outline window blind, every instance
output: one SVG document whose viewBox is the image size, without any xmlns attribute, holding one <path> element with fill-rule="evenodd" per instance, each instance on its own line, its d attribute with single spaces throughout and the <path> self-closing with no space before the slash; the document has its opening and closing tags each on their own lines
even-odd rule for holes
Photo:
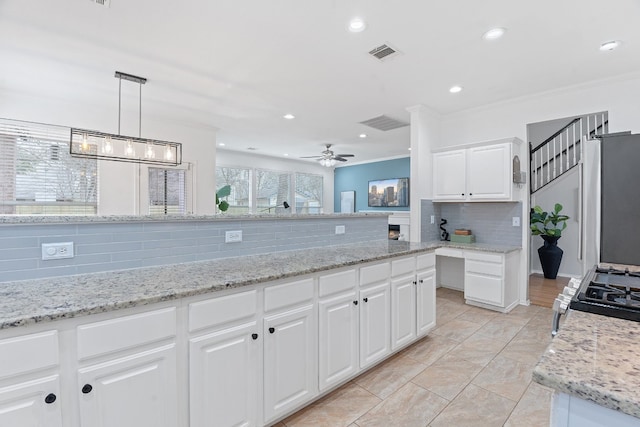
<svg viewBox="0 0 640 427">
<path fill-rule="evenodd" d="M 149 214 L 153 215 L 186 214 L 186 171 L 181 169 L 149 168 Z"/>
<path fill-rule="evenodd" d="M 61 126 L 5 119 L 0 119 L 0 214 L 19 214 L 28 215 L 51 214 L 56 215 L 97 214 L 97 160 L 72 158 L 69 153 L 70 128 Z"/>
</svg>

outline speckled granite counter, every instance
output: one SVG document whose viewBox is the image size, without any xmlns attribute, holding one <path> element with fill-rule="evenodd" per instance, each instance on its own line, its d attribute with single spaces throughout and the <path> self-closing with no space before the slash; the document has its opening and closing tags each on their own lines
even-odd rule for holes
<svg viewBox="0 0 640 427">
<path fill-rule="evenodd" d="M 558 335 L 554 338 L 533 372 L 534 381 L 564 393 L 640 418 L 640 333 L 640 323 L 572 310 L 565 320 Z"/>
<path fill-rule="evenodd" d="M 452 244 L 445 242 L 414 243 L 391 241 L 381 241 L 358 244 L 344 245 L 258 255 L 126 270 L 51 278 L 0 283 L 0 329 L 40 322 L 86 315 L 159 302 L 286 278 L 434 249 L 443 246 L 447 246 L 502 253 L 520 249 L 515 247 L 475 244 Z"/>
</svg>

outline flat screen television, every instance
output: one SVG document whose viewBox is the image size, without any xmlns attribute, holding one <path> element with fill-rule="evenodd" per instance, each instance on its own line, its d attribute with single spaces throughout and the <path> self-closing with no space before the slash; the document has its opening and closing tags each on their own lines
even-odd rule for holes
<svg viewBox="0 0 640 427">
<path fill-rule="evenodd" d="M 409 178 L 393 178 L 391 179 L 387 179 L 373 180 L 368 182 L 368 207 L 409 207 Z"/>
</svg>

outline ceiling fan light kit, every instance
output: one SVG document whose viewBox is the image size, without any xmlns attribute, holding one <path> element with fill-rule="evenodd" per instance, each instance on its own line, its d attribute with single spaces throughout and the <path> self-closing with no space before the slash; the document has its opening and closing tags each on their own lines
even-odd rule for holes
<svg viewBox="0 0 640 427">
<path fill-rule="evenodd" d="M 336 154 L 330 149 L 333 144 L 326 144 L 325 146 L 326 148 L 321 155 L 315 156 L 305 156 L 300 158 L 315 158 L 319 161 L 321 165 L 327 167 L 331 167 L 335 166 L 337 161 L 343 162 L 347 161 L 346 157 L 354 157 L 354 154 Z"/>
</svg>

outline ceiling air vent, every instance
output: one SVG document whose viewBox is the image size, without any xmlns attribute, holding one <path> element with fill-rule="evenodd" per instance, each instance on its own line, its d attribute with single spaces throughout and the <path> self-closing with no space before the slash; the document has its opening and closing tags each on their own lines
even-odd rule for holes
<svg viewBox="0 0 640 427">
<path fill-rule="evenodd" d="M 373 128 L 383 131 L 387 131 L 410 125 L 409 123 L 403 122 L 384 115 L 383 115 L 364 121 L 360 122 L 360 123 Z"/>
<path fill-rule="evenodd" d="M 110 1 L 112 0 L 90 0 L 91 2 L 101 6 L 108 7 L 110 7 Z"/>
<path fill-rule="evenodd" d="M 401 52 L 387 44 L 382 45 L 377 47 L 368 52 L 369 54 L 378 59 L 384 61 L 396 56 Z"/>
</svg>

